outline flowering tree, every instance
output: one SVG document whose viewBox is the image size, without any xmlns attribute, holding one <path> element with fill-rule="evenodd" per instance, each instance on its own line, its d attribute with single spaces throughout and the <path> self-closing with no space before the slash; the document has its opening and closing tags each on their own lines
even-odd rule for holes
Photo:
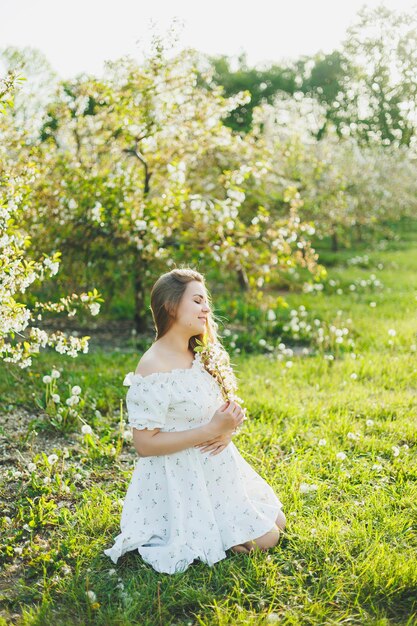
<svg viewBox="0 0 417 626">
<path fill-rule="evenodd" d="M 201 58 L 193 51 L 185 51 L 167 61 L 161 47 L 157 45 L 141 67 L 127 57 L 108 64 L 104 80 L 84 79 L 60 85 L 55 101 L 49 108 L 36 154 L 37 166 L 41 173 L 36 190 L 36 213 L 32 214 L 30 225 L 36 241 L 57 241 L 67 260 L 69 249 L 86 265 L 86 257 L 94 264 L 101 258 L 111 259 L 117 265 L 120 281 L 132 276 L 135 298 L 135 320 L 137 330 L 143 330 L 145 319 L 144 295 L 157 272 L 180 263 L 220 267 L 224 276 L 237 276 L 241 286 L 259 299 L 259 291 L 271 272 L 300 264 L 310 272 L 317 271 L 317 258 L 308 241 L 313 227 L 300 221 L 294 205 L 288 204 L 287 215 L 273 218 L 265 207 L 256 203 L 257 194 L 269 166 L 265 160 L 264 145 L 260 138 L 250 134 L 243 139 L 221 123 L 223 118 L 249 95 L 245 92 L 227 100 L 211 82 L 210 69 L 201 65 Z"/>
<path fill-rule="evenodd" d="M 42 320 L 42 311 L 68 311 L 68 315 L 73 315 L 78 307 L 89 307 L 92 314 L 98 314 L 101 299 L 97 291 L 64 297 L 57 302 L 36 303 L 30 310 L 18 297 L 27 291 L 28 287 L 37 280 L 42 281 L 56 274 L 60 263 L 60 252 L 56 252 L 51 255 L 43 254 L 41 259 L 37 260 L 30 258 L 30 238 L 20 225 L 31 201 L 31 187 L 36 179 L 37 173 L 33 162 L 27 161 L 20 162 L 14 158 L 16 147 L 23 143 L 23 139 L 10 122 L 7 112 L 13 105 L 13 96 L 18 78 L 11 72 L 7 77 L 0 82 L 1 113 L 0 122 L 0 135 L 3 140 L 0 145 L 0 353 L 0 357 L 5 361 L 16 363 L 22 368 L 30 366 L 32 362 L 31 356 L 47 345 L 55 347 L 56 351 L 75 357 L 80 350 L 88 351 L 88 336 L 80 338 L 68 337 L 61 331 L 49 334 L 32 323 L 36 320 Z M 16 336 L 23 337 L 22 341 L 14 341 Z"/>
</svg>

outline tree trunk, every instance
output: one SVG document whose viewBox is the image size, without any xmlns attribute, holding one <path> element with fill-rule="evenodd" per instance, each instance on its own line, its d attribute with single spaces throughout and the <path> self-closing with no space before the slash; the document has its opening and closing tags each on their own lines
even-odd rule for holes
<svg viewBox="0 0 417 626">
<path fill-rule="evenodd" d="M 337 232 L 335 231 L 333 231 L 331 235 L 331 248 L 333 252 L 337 252 L 339 247 L 338 245 L 338 241 Z"/>
<path fill-rule="evenodd" d="M 244 291 L 248 291 L 249 287 L 249 283 L 248 278 L 246 272 L 244 268 L 239 268 L 237 271 L 238 280 L 240 288 Z"/>
<path fill-rule="evenodd" d="M 134 266 L 134 299 L 135 303 L 134 314 L 134 327 L 138 334 L 147 331 L 146 322 L 146 318 L 144 310 L 144 306 L 145 298 L 142 275 L 143 265 L 142 267 L 139 260 Z M 134 156 L 142 165 L 144 170 L 144 199 L 146 200 L 150 190 L 150 179 L 152 174 L 149 172 L 148 165 L 143 155 L 139 152 L 138 145 L 141 138 L 136 140 L 134 148 L 128 149 L 124 149 L 123 151 Z"/>
<path fill-rule="evenodd" d="M 147 331 L 146 318 L 144 314 L 144 307 L 145 297 L 143 285 L 142 274 L 142 269 L 138 263 L 135 267 L 134 282 L 134 301 L 135 305 L 134 310 L 134 327 L 137 333 L 142 333 Z"/>
</svg>

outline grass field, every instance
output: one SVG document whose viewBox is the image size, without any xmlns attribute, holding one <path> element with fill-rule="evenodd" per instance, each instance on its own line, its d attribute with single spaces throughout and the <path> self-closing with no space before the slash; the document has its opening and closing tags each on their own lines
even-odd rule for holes
<svg viewBox="0 0 417 626">
<path fill-rule="evenodd" d="M 138 350 L 116 351 L 99 350 L 65 362 L 53 353 L 42 354 L 30 372 L 3 372 L 0 379 L 3 477 L 2 553 L 4 562 L 1 582 L 2 608 L 0 622 L 33 625 L 193 625 L 284 624 L 417 625 L 417 409 L 416 316 L 417 294 L 417 225 L 410 224 L 402 230 L 400 239 L 372 249 L 365 246 L 335 254 L 323 249 L 322 256 L 332 280 L 343 286 L 342 292 L 292 293 L 287 297 L 291 307 L 305 306 L 312 316 L 333 318 L 340 310 L 343 317 L 351 319 L 355 345 L 332 360 L 312 353 L 280 361 L 268 355 L 232 354 L 249 418 L 235 442 L 244 457 L 272 486 L 284 504 L 288 527 L 280 544 L 266 553 L 232 554 L 211 568 L 197 561 L 186 572 L 172 576 L 157 573 L 134 553 L 126 554 L 115 567 L 102 553 L 117 533 L 121 508 L 135 457 L 130 441 L 123 439 L 120 410 L 127 389 L 121 385 L 124 374 L 136 368 Z M 93 428 L 94 436 L 55 433 L 41 413 L 33 423 L 33 397 L 43 394 L 42 376 L 50 372 L 52 365 L 60 365 L 62 384 L 79 385 L 91 412 L 87 420 Z M 366 281 L 373 272 L 384 288 L 363 287 L 350 292 L 352 281 Z M 368 260 L 353 265 L 349 259 L 366 255 Z"/>
</svg>

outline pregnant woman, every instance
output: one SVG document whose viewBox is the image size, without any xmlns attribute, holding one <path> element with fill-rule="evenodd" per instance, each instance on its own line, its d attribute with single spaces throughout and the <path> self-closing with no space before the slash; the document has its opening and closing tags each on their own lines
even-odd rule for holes
<svg viewBox="0 0 417 626">
<path fill-rule="evenodd" d="M 156 330 L 156 339 L 140 360 L 135 373 L 129 371 L 123 383 L 129 387 L 126 397 L 129 424 L 133 427 L 133 443 L 139 456 L 126 495 L 121 518 L 120 533 L 115 539 L 113 546 L 103 551 L 115 564 L 125 552 L 136 550 L 156 571 L 171 574 L 184 571 L 197 558 L 210 566 L 226 557 L 226 550 L 248 553 L 255 549 L 266 550 L 277 544 L 286 521 L 281 502 L 270 486 L 243 458 L 231 439 L 237 428 L 245 418 L 245 412 L 235 399 L 236 382 L 228 355 L 217 338 L 217 325 L 212 316 L 210 302 L 203 277 L 198 271 L 177 268 L 160 276 L 151 290 L 151 310 Z"/>
</svg>

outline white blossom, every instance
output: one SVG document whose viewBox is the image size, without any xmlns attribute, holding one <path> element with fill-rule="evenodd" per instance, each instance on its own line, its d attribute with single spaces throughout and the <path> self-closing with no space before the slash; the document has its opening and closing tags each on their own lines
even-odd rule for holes
<svg viewBox="0 0 417 626">
<path fill-rule="evenodd" d="M 268 614 L 266 618 L 267 623 L 275 623 L 279 621 L 280 621 L 280 619 L 279 614 L 275 612 L 272 612 Z"/>
<path fill-rule="evenodd" d="M 299 491 L 302 493 L 308 493 L 313 491 L 317 491 L 318 487 L 316 484 L 310 484 L 303 482 L 300 483 Z"/>
<path fill-rule="evenodd" d="M 91 604 L 92 604 L 96 603 L 97 599 L 96 595 L 93 590 L 88 590 L 86 593 L 87 597 Z"/>
<path fill-rule="evenodd" d="M 94 302 L 96 303 L 91 303 L 89 306 L 91 314 L 94 316 L 98 314 L 100 310 L 100 303 Z"/>
</svg>

